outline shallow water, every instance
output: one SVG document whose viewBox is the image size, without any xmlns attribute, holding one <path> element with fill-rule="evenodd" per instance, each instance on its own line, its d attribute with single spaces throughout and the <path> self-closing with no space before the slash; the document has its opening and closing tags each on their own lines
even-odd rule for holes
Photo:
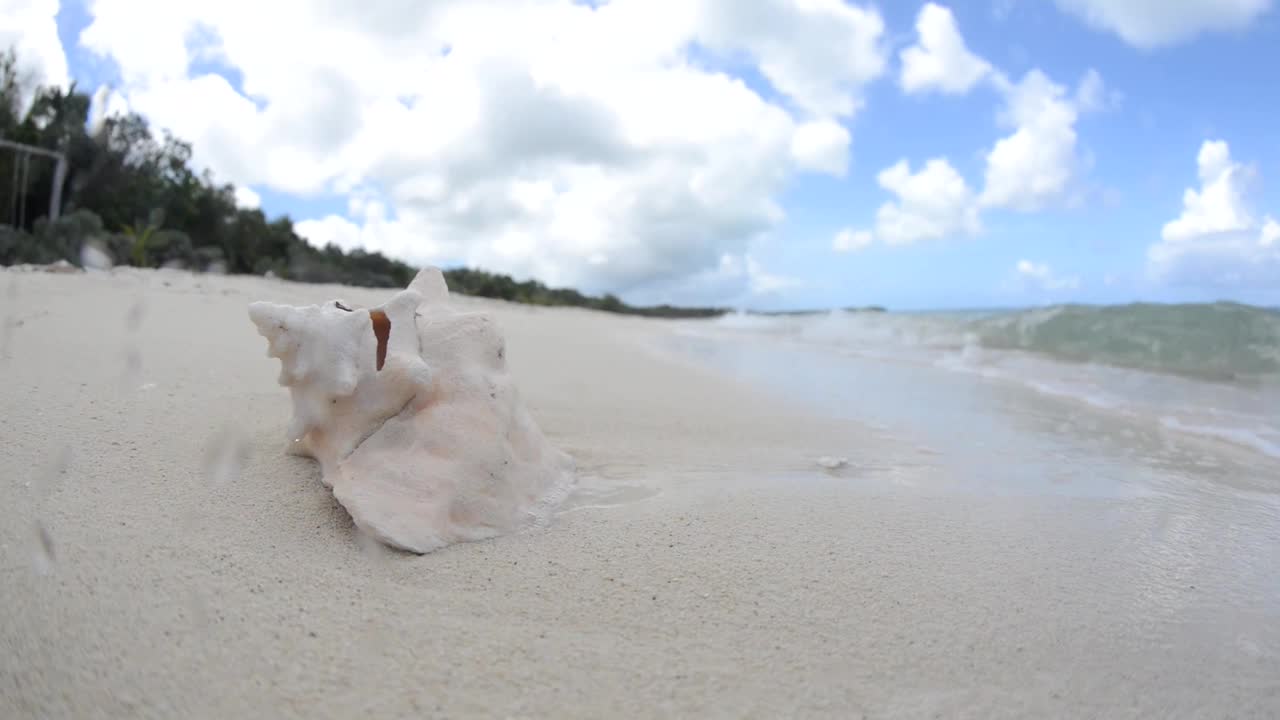
<svg viewBox="0 0 1280 720">
<path fill-rule="evenodd" d="M 1093 497 L 1122 497 L 1226 495 L 1270 510 L 1273 520 L 1280 505 L 1280 460 L 1259 437 L 1276 429 L 1262 426 L 1244 442 L 1223 427 L 1204 428 L 1182 418 L 1237 416 L 1257 425 L 1266 422 L 1267 394 L 1240 386 L 1097 365 L 1088 367 L 1017 354 L 995 358 L 979 368 L 948 355 L 866 354 L 831 345 L 732 323 L 682 323 L 668 336 L 663 349 L 726 372 L 740 380 L 835 417 L 857 421 L 892 437 L 895 457 L 850 458 L 850 470 L 912 469 L 901 477 L 932 490 L 1009 494 L 1051 494 Z M 1087 381 L 1102 386 L 1111 378 L 1107 403 L 1081 389 Z"/>
<path fill-rule="evenodd" d="M 948 364 L 844 352 L 828 346 L 708 323 L 688 323 L 666 337 L 658 351 L 714 367 L 781 400 L 797 402 L 828 416 L 858 421 L 889 440 L 877 457 L 847 456 L 848 466 L 838 471 L 851 487 L 872 491 L 950 494 L 1002 502 L 1024 496 L 1032 506 L 1098 501 L 1098 541 L 1114 553 L 1112 561 L 1127 570 L 1113 578 L 1126 596 L 1111 609 L 1136 616 L 1165 615 L 1212 640 L 1222 652 L 1280 662 L 1278 639 L 1232 629 L 1251 626 L 1247 617 L 1280 618 L 1280 459 L 1247 444 L 1207 434 L 1172 429 L 1160 416 L 1119 410 L 1070 393 L 1046 393 L 1021 378 L 957 370 Z M 1189 412 L 1197 412 L 1193 396 L 1183 396 Z M 1050 376 L 1040 380 L 1068 384 L 1073 380 Z M 1045 373 L 1055 364 L 1033 359 Z M 1184 381 L 1153 376 L 1152 383 Z M 1074 368 L 1061 364 L 1061 373 L 1068 376 Z M 815 457 L 814 474 L 823 472 Z"/>
<path fill-rule="evenodd" d="M 1280 311 L 1224 303 L 1208 305 L 1139 305 L 1104 307 L 1067 306 L 1017 311 L 913 313 L 902 314 L 841 312 L 785 317 L 733 315 L 711 322 L 681 324 L 681 332 L 693 337 L 768 338 L 850 357 L 937 368 L 1020 386 L 1046 396 L 1064 398 L 1148 425 L 1232 443 L 1280 459 Z"/>
</svg>

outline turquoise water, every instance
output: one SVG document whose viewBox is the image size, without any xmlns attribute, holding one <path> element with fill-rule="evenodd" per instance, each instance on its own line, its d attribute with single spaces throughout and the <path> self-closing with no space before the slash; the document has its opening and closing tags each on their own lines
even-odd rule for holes
<svg viewBox="0 0 1280 720">
<path fill-rule="evenodd" d="M 1030 351 L 1069 361 L 1095 362 L 1138 369 L 1181 374 L 1208 379 L 1227 380 L 1280 378 L 1280 311 L 1224 302 L 1212 304 L 1093 306 L 1061 306 L 1015 312 L 969 320 L 964 323 L 983 347 Z"/>
</svg>

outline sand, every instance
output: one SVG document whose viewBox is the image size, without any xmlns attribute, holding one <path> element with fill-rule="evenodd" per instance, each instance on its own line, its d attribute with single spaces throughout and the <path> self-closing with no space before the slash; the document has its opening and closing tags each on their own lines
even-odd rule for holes
<svg viewBox="0 0 1280 720">
<path fill-rule="evenodd" d="M 665 323 L 566 309 L 536 309 L 464 298 L 494 313 L 507 332 L 510 365 L 534 414 L 552 440 L 577 458 L 580 488 L 547 526 L 421 556 L 388 552 L 363 540 L 319 480 L 314 462 L 282 453 L 289 399 L 244 309 L 251 299 L 306 304 L 337 297 L 373 304 L 386 292 L 256 279 L 128 271 L 86 274 L 2 273 L 0 441 L 0 717 L 585 717 L 1273 717 L 1280 713 L 1280 639 L 1274 578 L 1241 582 L 1231 566 L 1186 560 L 1276 552 L 1266 536 L 1240 530 L 1247 517 L 1197 511 L 1196 550 L 1145 542 L 1147 503 L 1110 498 L 962 495 L 922 491 L 906 469 L 876 463 L 896 442 L 874 430 L 816 415 L 777 396 L 653 351 Z M 851 458 L 850 468 L 828 473 L 815 460 L 824 456 Z"/>
</svg>

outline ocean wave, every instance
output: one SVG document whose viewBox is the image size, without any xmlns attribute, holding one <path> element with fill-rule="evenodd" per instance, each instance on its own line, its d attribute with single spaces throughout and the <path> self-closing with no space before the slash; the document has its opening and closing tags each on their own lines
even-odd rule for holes
<svg viewBox="0 0 1280 720">
<path fill-rule="evenodd" d="M 828 312 L 803 315 L 729 315 L 707 324 L 688 326 L 695 332 L 711 331 L 799 342 L 847 356 L 936 367 L 1021 386 L 1036 393 L 1093 407 L 1099 411 L 1147 420 L 1168 431 L 1214 438 L 1280 459 L 1280 311 L 1223 302 L 1213 304 L 1092 306 L 1066 305 L 1025 310 L 907 313 Z"/>
<path fill-rule="evenodd" d="M 1063 361 L 1093 363 L 1217 380 L 1280 379 L 1280 311 L 1226 302 L 1207 304 L 1134 304 L 1110 306 L 1061 305 L 1027 310 L 918 313 L 874 313 L 839 311 L 799 316 L 730 314 L 715 321 L 721 328 L 783 336 L 870 354 L 938 351 L 977 354 L 983 349 L 1028 352 Z"/>
<path fill-rule="evenodd" d="M 1280 376 L 1280 311 L 1224 302 L 1210 304 L 1094 306 L 1067 305 L 984 318 L 970 323 L 983 347 L 1036 352 L 1064 360 L 1103 363 L 1117 366 L 1227 380 Z"/>
</svg>

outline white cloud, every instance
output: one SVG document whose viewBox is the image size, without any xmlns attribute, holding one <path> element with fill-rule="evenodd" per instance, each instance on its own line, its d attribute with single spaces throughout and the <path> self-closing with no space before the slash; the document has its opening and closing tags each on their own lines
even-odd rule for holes
<svg viewBox="0 0 1280 720">
<path fill-rule="evenodd" d="M 1272 6 L 1272 0 L 1056 0 L 1061 9 L 1082 19 L 1095 28 L 1115 33 L 1129 44 L 1142 49 L 1152 49 L 1183 42 L 1203 33 L 1239 30 L 1245 28 Z"/>
<path fill-rule="evenodd" d="M 847 173 L 849 150 L 851 139 L 849 132 L 841 125 L 832 121 L 818 121 L 801 124 L 796 130 L 791 141 L 791 153 L 799 168 L 841 177 Z"/>
<path fill-rule="evenodd" d="M 1231 159 L 1229 145 L 1224 141 L 1204 141 L 1198 155 L 1197 161 L 1200 190 L 1189 188 L 1184 191 L 1182 215 L 1164 225 L 1161 238 L 1169 242 L 1183 242 L 1203 235 L 1247 230 L 1255 223 L 1246 206 L 1247 187 L 1254 175 L 1253 170 Z"/>
<path fill-rule="evenodd" d="M 975 235 L 981 231 L 978 205 L 974 194 L 963 178 L 945 158 L 932 158 L 919 171 L 913 174 L 907 161 L 903 160 L 881 171 L 877 176 L 878 184 L 898 197 L 896 202 L 888 202 L 881 206 L 876 217 L 875 237 L 888 244 L 910 244 L 921 240 L 942 239 L 957 235 Z"/>
<path fill-rule="evenodd" d="M 459 261 L 558 284 L 625 292 L 718 270 L 721 256 L 743 257 L 753 240 L 771 232 L 784 217 L 776 199 L 793 173 L 804 170 L 842 175 L 847 169 L 850 135 L 834 118 L 850 118 L 862 104 L 864 86 L 884 73 L 883 23 L 876 11 L 835 0 L 767 0 L 746 4 L 724 0 L 615 0 L 595 8 L 568 0 L 450 0 L 353 5 L 339 0 L 204 0 L 176 4 L 162 0 L 94 0 L 83 43 L 119 63 L 124 81 L 118 90 L 131 108 L 193 142 L 196 161 L 234 184 L 291 193 L 371 193 L 376 203 L 353 215 L 299 219 L 298 230 L 313 242 L 366 247 L 416 262 Z M 765 99 L 740 80 L 703 63 L 706 54 L 752 63 L 786 100 Z M 237 70 L 243 87 L 235 88 L 218 74 L 192 75 L 194 59 Z M 138 42 L 138 27 L 157 42 Z"/>
<path fill-rule="evenodd" d="M 758 0 L 748 3 L 737 0 L 637 0 L 647 10 L 651 5 L 686 4 L 697 8 L 694 33 L 699 40 L 714 49 L 725 51 L 744 51 L 755 57 L 760 70 L 770 82 L 808 112 L 820 116 L 851 116 L 861 104 L 861 88 L 882 74 L 886 65 L 883 19 L 873 7 L 862 7 L 839 0 Z"/>
<path fill-rule="evenodd" d="M 95 92 L 91 99 L 88 117 L 88 130 L 90 135 L 97 135 L 106 119 L 110 117 L 121 117 L 127 115 L 130 111 L 126 100 L 108 85 L 102 85 Z"/>
<path fill-rule="evenodd" d="M 967 92 L 991 73 L 992 69 L 988 62 L 970 52 L 960 32 L 954 16 L 950 9 L 933 3 L 927 3 L 920 11 L 916 21 L 917 43 L 899 53 L 902 66 L 899 83 L 906 93 L 917 93 L 934 90 L 949 94 L 961 94 Z"/>
<path fill-rule="evenodd" d="M 1244 285 L 1274 288 L 1280 270 L 1280 225 L 1269 215 L 1258 221 L 1249 208 L 1249 195 L 1256 173 L 1255 169 L 1233 160 L 1226 141 L 1212 140 L 1203 143 L 1197 157 L 1199 189 L 1189 188 L 1184 192 L 1182 214 L 1162 227 L 1161 241 L 1148 247 L 1148 270 L 1159 279 L 1170 284 L 1241 289 Z"/>
<path fill-rule="evenodd" d="M 693 275 L 662 281 L 637 292 L 633 300 L 640 304 L 671 303 L 676 296 L 682 304 L 701 306 L 713 305 L 723 307 L 758 305 L 762 301 L 775 300 L 786 295 L 790 290 L 804 286 L 800 279 L 768 272 L 755 257 L 752 249 L 742 254 L 723 254 L 714 266 L 702 269 Z"/>
<path fill-rule="evenodd" d="M 19 61 L 19 72 L 34 84 L 66 87 L 69 81 L 67 61 L 57 30 L 56 19 L 59 8 L 59 0 L 0 0 L 0 52 L 14 49 Z M 32 95 L 22 99 L 25 107 L 32 100 Z"/>
<path fill-rule="evenodd" d="M 839 231 L 833 240 L 832 249 L 838 252 L 854 252 L 870 246 L 874 240 L 872 232 L 864 230 L 855 230 L 850 227 Z"/>
<path fill-rule="evenodd" d="M 1265 220 L 1261 233 L 1260 244 L 1264 247 L 1271 247 L 1280 244 L 1280 223 L 1269 216 Z"/>
<path fill-rule="evenodd" d="M 987 208 L 1031 212 L 1078 199 L 1082 193 L 1077 181 L 1087 163 L 1078 148 L 1077 123 L 1082 114 L 1112 109 L 1122 101 L 1119 93 L 1107 88 L 1097 70 L 1088 69 L 1073 92 L 1053 80 L 1037 67 L 1015 82 L 967 49 L 950 9 L 930 2 L 917 15 L 917 44 L 903 51 L 900 84 L 907 94 L 932 90 L 960 95 L 985 79 L 1002 95 L 1002 106 L 996 120 L 1011 133 L 997 141 L 987 153 L 982 192 L 976 193 L 944 158 L 936 158 L 914 175 L 904 160 L 880 173 L 879 184 L 899 196 L 899 201 L 886 203 L 878 211 L 873 237 L 890 244 L 907 244 L 920 240 L 981 233 L 980 213 Z M 853 239 L 850 234 L 832 244 L 838 250 Z"/>
<path fill-rule="evenodd" d="M 854 252 L 865 248 L 877 241 L 890 245 L 908 245 L 924 240 L 934 240 L 977 235 L 982 231 L 978 198 L 958 171 L 943 157 L 928 159 L 917 172 L 913 173 L 908 161 L 904 159 L 878 173 L 877 181 L 880 186 L 896 196 L 896 200 L 883 203 L 878 210 L 874 230 L 841 229 L 832 240 L 832 249 L 837 252 Z"/>
<path fill-rule="evenodd" d="M 1046 263 L 1037 263 L 1023 259 L 1016 264 L 1016 272 L 1023 281 L 1039 289 L 1049 291 L 1074 290 L 1079 288 L 1081 282 L 1077 276 L 1058 276 Z"/>
<path fill-rule="evenodd" d="M 748 287 L 751 294 L 756 296 L 777 294 L 783 291 L 802 286 L 801 280 L 795 278 L 769 273 L 750 255 L 745 255 L 744 260 L 745 271 L 748 279 Z"/>
<path fill-rule="evenodd" d="M 248 209 L 258 209 L 261 205 L 261 198 L 259 194 L 247 186 L 235 186 L 235 199 L 238 207 Z"/>
<path fill-rule="evenodd" d="M 1078 138 L 1075 126 L 1082 112 L 1101 108 L 1107 93 L 1098 74 L 1091 70 L 1086 74 L 1074 95 L 1068 95 L 1066 88 L 1054 82 L 1039 69 L 1032 69 L 1016 84 L 998 79 L 1005 97 L 1005 104 L 999 118 L 1002 125 L 1013 128 L 1012 134 L 1000 139 L 988 153 L 984 189 L 980 198 L 983 205 L 1027 212 L 1039 210 L 1069 197 L 1082 165 L 1077 149 Z"/>
<path fill-rule="evenodd" d="M 1075 94 L 1075 105 L 1081 113 L 1104 111 L 1117 107 L 1122 102 L 1122 94 L 1118 91 L 1107 88 L 1100 74 L 1096 70 L 1091 68 L 1086 73 L 1077 87 Z"/>
</svg>

